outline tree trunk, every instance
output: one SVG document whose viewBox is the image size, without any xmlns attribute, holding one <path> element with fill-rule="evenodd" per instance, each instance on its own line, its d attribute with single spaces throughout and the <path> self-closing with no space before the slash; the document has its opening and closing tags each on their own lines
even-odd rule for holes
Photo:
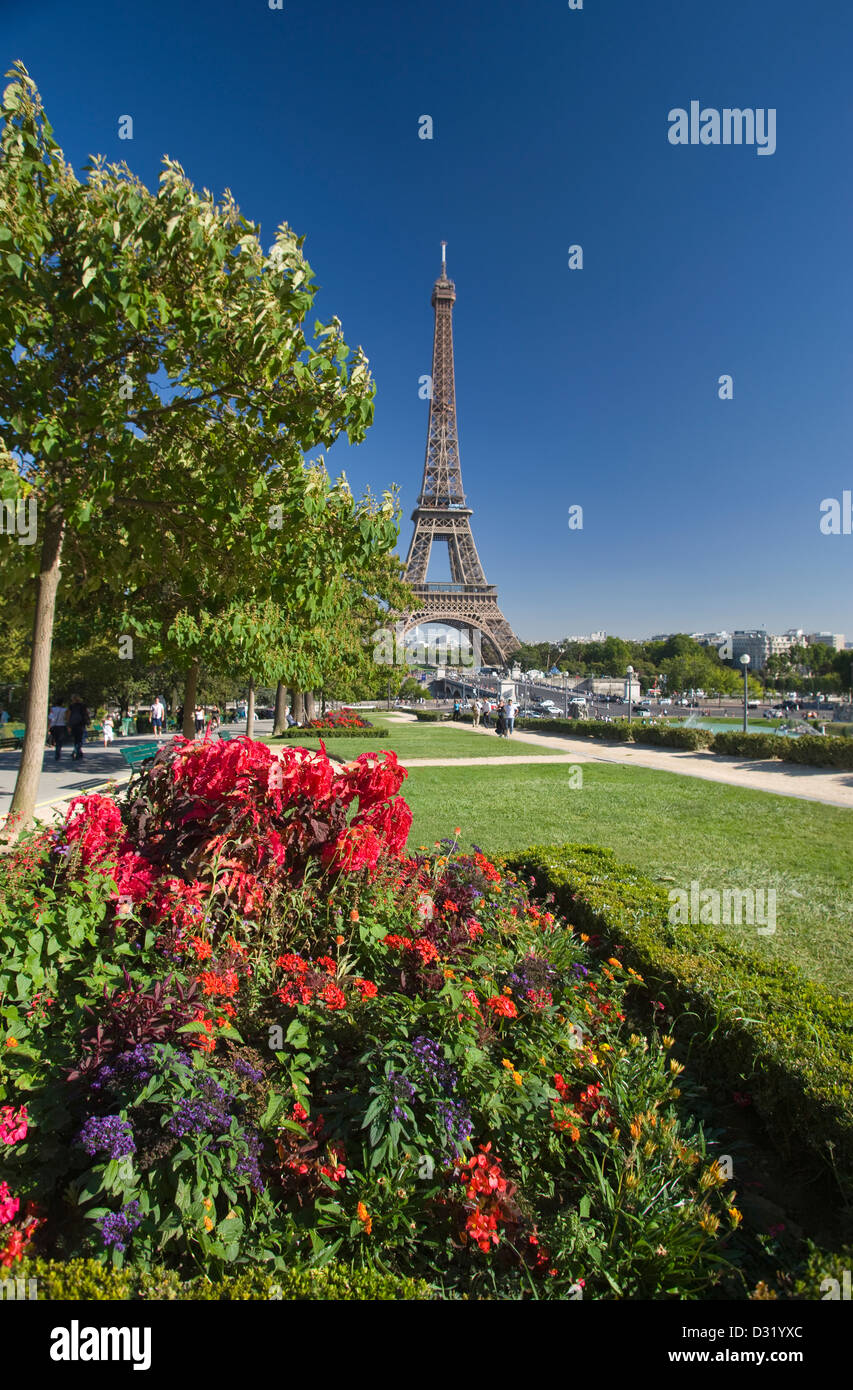
<svg viewBox="0 0 853 1390">
<path fill-rule="evenodd" d="M 302 691 L 292 690 L 292 713 L 297 725 L 302 725 L 305 721 L 305 701 Z"/>
<path fill-rule="evenodd" d="M 250 680 L 248 692 L 246 734 L 252 738 L 254 720 L 255 698 L 255 691 L 254 682 Z"/>
<path fill-rule="evenodd" d="M 197 699 L 197 695 L 199 668 L 199 659 L 193 659 L 186 673 L 184 688 L 183 723 L 183 735 L 187 738 L 194 738 L 195 732 L 194 716 Z"/>
<path fill-rule="evenodd" d="M 279 680 L 276 689 L 274 718 L 273 737 L 287 732 L 286 714 L 287 706 L 287 688 L 283 681 Z"/>
<path fill-rule="evenodd" d="M 305 719 L 308 723 L 316 717 L 315 697 L 313 692 L 306 692 L 304 696 L 305 706 Z"/>
<path fill-rule="evenodd" d="M 64 517 L 58 508 L 52 508 L 48 514 L 42 544 L 25 715 L 25 736 L 21 760 L 6 828 L 16 833 L 30 824 L 33 819 L 39 782 L 42 770 L 49 705 L 50 663 L 57 591 L 59 582 L 65 527 Z"/>
</svg>

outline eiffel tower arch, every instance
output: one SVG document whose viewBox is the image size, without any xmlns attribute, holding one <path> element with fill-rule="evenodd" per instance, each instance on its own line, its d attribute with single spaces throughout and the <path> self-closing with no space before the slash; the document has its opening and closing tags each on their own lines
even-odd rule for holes
<svg viewBox="0 0 853 1390">
<path fill-rule="evenodd" d="M 442 243 L 442 271 L 433 288 L 431 301 L 435 314 L 431 399 L 422 489 L 412 516 L 414 529 L 405 567 L 405 578 L 415 593 L 415 606 L 403 618 L 403 633 L 426 623 L 439 623 L 467 632 L 480 631 L 504 662 L 520 644 L 499 607 L 496 587 L 487 583 L 471 529 L 472 509 L 467 505 L 462 483 L 456 408 L 452 316 L 456 292 L 446 270 L 446 243 Z M 451 582 L 429 582 L 427 578 L 432 547 L 435 540 L 447 543 Z"/>
</svg>

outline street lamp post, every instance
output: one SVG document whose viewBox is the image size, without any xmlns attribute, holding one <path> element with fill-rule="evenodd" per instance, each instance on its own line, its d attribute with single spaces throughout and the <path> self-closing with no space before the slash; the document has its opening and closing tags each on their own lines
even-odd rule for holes
<svg viewBox="0 0 853 1390">
<path fill-rule="evenodd" d="M 568 671 L 563 671 L 564 681 L 564 718 L 568 718 L 568 700 L 567 696 L 568 688 Z"/>
<path fill-rule="evenodd" d="M 626 672 L 628 687 L 628 721 L 631 722 L 632 718 L 633 683 L 634 668 L 629 664 Z"/>
<path fill-rule="evenodd" d="M 751 659 L 749 654 L 745 653 L 739 658 L 743 668 L 744 678 L 743 711 L 743 732 L 748 733 L 748 671 Z"/>
</svg>

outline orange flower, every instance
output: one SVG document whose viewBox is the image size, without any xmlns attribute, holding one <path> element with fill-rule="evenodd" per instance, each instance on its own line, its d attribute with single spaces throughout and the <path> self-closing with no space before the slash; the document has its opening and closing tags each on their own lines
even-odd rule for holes
<svg viewBox="0 0 853 1390">
<path fill-rule="evenodd" d="M 349 917 L 351 922 L 359 922 L 359 914 L 358 909 L 354 908 L 350 911 Z"/>
<path fill-rule="evenodd" d="M 370 1234 L 372 1229 L 372 1219 L 363 1201 L 359 1201 L 357 1205 L 357 1214 L 358 1220 L 364 1225 L 365 1234 Z"/>
<path fill-rule="evenodd" d="M 205 1228 L 208 1232 L 212 1230 L 214 1224 L 212 1220 L 209 1216 L 205 1216 L 204 1220 L 204 1224 Z"/>
<path fill-rule="evenodd" d="M 460 827 L 456 827 L 454 831 L 455 836 L 459 836 L 461 833 L 461 829 Z"/>
<path fill-rule="evenodd" d="M 336 939 L 336 945 L 340 946 L 340 945 L 344 944 L 345 939 L 343 935 L 337 935 L 335 941 Z"/>
<path fill-rule="evenodd" d="M 15 1048 L 19 1045 L 17 1040 L 14 1036 L 10 1036 L 6 1041 L 6 1048 Z"/>
</svg>

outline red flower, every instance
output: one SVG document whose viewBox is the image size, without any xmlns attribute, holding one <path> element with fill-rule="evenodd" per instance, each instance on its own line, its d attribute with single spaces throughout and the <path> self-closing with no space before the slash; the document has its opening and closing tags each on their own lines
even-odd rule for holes
<svg viewBox="0 0 853 1390">
<path fill-rule="evenodd" d="M 511 999 L 504 996 L 493 996 L 486 1001 L 486 1006 L 492 1010 L 494 1015 L 511 1018 L 516 1017 L 518 1011 L 516 1005 Z"/>
<path fill-rule="evenodd" d="M 333 984 L 327 984 L 320 993 L 320 997 L 325 1001 L 327 1007 L 330 1011 L 343 1010 L 346 1006 L 346 999 L 342 990 L 337 986 Z"/>
</svg>

